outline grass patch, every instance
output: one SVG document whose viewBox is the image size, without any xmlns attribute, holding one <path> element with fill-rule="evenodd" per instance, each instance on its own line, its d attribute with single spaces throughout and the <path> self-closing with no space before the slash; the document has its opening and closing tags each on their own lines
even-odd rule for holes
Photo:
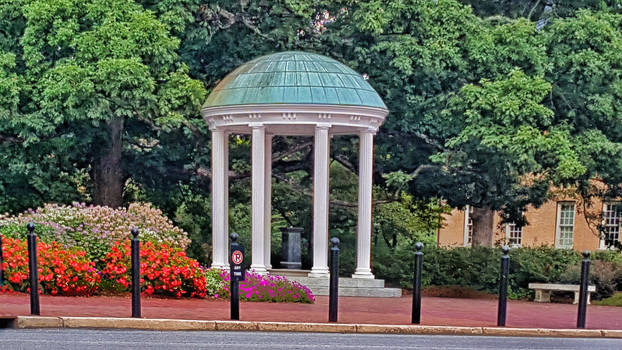
<svg viewBox="0 0 622 350">
<path fill-rule="evenodd" d="M 611 306 L 615 306 L 622 307 L 622 292 L 616 292 L 613 296 L 597 301 L 596 301 L 591 302 L 596 305 Z"/>
</svg>

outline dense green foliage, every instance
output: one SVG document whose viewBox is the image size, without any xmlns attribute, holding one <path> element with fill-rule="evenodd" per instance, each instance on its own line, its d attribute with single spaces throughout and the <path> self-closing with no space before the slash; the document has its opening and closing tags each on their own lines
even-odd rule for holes
<svg viewBox="0 0 622 350">
<path fill-rule="evenodd" d="M 141 164 L 153 168 L 158 166 L 144 156 L 145 151 L 158 147 L 159 139 L 175 134 L 177 138 L 183 139 L 205 96 L 203 84 L 188 77 L 188 69 L 177 54 L 180 40 L 171 35 L 168 27 L 138 3 L 124 0 L 60 1 L 21 0 L 1 2 L 0 7 L 0 20 L 3 38 L 0 42 L 0 128 L 1 166 L 4 170 L 0 175 L 1 192 L 0 209 L 15 211 L 47 201 L 65 202 L 77 199 L 90 200 L 115 207 L 122 204 L 121 194 L 134 159 L 143 157 Z"/>
<path fill-rule="evenodd" d="M 596 286 L 596 293 L 592 294 L 593 297 L 598 300 L 610 297 L 615 293 L 622 284 L 622 265 L 605 261 L 596 260 L 591 263 L 590 268 L 589 283 Z M 579 263 L 568 268 L 560 278 L 560 282 L 576 284 L 579 284 L 581 279 L 581 266 Z"/>
<path fill-rule="evenodd" d="M 609 306 L 615 306 L 622 307 L 622 292 L 617 292 L 612 296 L 608 298 L 602 300 L 596 301 L 594 301 L 594 304 L 598 305 Z"/>
<path fill-rule="evenodd" d="M 379 277 L 392 275 L 389 256 L 411 249 L 413 240 L 431 241 L 447 205 L 502 210 L 507 219 L 522 224 L 521 211 L 527 204 L 543 204 L 550 185 L 575 185 L 583 196 L 617 197 L 622 190 L 622 102 L 622 4 L 617 0 L 546 1 L 394 0 L 243 0 L 156 0 L 0 0 L 0 212 L 16 213 L 51 202 L 68 204 L 73 201 L 120 206 L 136 201 L 151 202 L 187 232 L 192 241 L 187 252 L 204 263 L 210 263 L 210 135 L 198 112 L 207 92 L 238 65 L 260 55 L 286 50 L 308 50 L 331 56 L 367 76 L 391 111 L 375 140 L 373 265 Z M 307 243 L 311 232 L 312 139 L 302 137 L 275 137 L 273 149 L 273 261 L 278 263 L 280 226 L 303 226 Z M 356 217 L 357 137 L 339 136 L 332 139 L 330 232 L 343 241 L 344 265 L 352 266 Z M 230 137 L 230 231 L 238 231 L 244 244 L 250 241 L 250 143 L 247 135 Z M 609 186 L 605 193 L 588 185 L 597 177 Z"/>
<path fill-rule="evenodd" d="M 491 293 L 497 293 L 499 274 L 501 250 L 497 248 L 478 247 L 472 248 L 439 248 L 430 246 L 424 248 L 424 264 L 422 274 L 424 286 L 458 286 Z M 533 296 L 533 290 L 528 290 L 528 284 L 536 282 L 549 283 L 566 283 L 579 284 L 580 275 L 580 254 L 571 250 L 562 250 L 549 247 L 538 247 L 536 248 L 517 248 L 510 251 L 509 295 L 513 298 L 521 298 Z M 617 288 L 622 288 L 621 262 L 622 254 L 615 252 L 596 254 L 592 260 L 590 283 L 597 285 L 597 293 L 593 295 L 596 299 L 611 296 Z M 412 288 L 414 249 L 400 249 L 392 256 L 394 263 L 385 265 L 380 270 L 376 264 L 376 271 L 390 282 L 398 283 L 407 288 Z M 411 264 L 403 264 L 408 260 Z"/>
</svg>

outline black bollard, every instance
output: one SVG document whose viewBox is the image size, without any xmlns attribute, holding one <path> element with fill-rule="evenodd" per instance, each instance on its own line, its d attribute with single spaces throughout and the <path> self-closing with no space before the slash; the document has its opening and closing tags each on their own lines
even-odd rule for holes
<svg viewBox="0 0 622 350">
<path fill-rule="evenodd" d="M 339 250 L 338 246 L 340 242 L 336 236 L 331 239 L 332 248 L 331 246 L 330 276 L 329 297 L 329 322 L 337 322 L 338 318 L 338 294 L 339 272 Z"/>
<path fill-rule="evenodd" d="M 504 327 L 506 323 L 507 313 L 507 292 L 508 288 L 509 266 L 509 250 L 510 250 L 508 246 L 504 246 L 502 249 L 503 254 L 501 258 L 499 285 L 498 313 L 497 324 L 498 327 Z"/>
<path fill-rule="evenodd" d="M 423 258 L 423 253 L 422 251 L 423 245 L 420 241 L 415 244 L 416 253 L 415 251 L 415 266 L 413 288 L 412 318 L 412 324 L 420 324 L 421 320 L 421 293 Z"/>
<path fill-rule="evenodd" d="M 587 296 L 588 298 L 588 283 L 590 262 L 589 258 L 590 254 L 589 250 L 582 253 L 584 258 L 582 261 L 581 272 L 581 277 L 578 309 L 577 328 L 585 328 L 586 326 Z"/>
<path fill-rule="evenodd" d="M 131 243 L 132 282 L 132 317 L 137 318 L 141 318 L 141 305 L 140 294 L 141 290 L 140 279 L 140 242 L 138 238 L 139 232 L 138 228 L 133 228 L 131 231 L 132 236 Z"/>
<path fill-rule="evenodd" d="M 239 282 L 236 280 L 232 278 L 230 282 L 231 295 L 230 308 L 230 316 L 231 320 L 239 320 Z"/>
<path fill-rule="evenodd" d="M 3 258 L 2 239 L 2 234 L 0 234 L 0 286 L 1 288 L 4 284 L 4 277 Z"/>
<path fill-rule="evenodd" d="M 37 251 L 36 240 L 37 238 L 34 232 L 35 228 L 35 224 L 31 222 L 27 224 L 28 234 L 27 238 L 28 244 L 29 268 L 30 293 L 31 315 L 40 315 L 39 293 L 38 278 Z"/>
<path fill-rule="evenodd" d="M 233 232 L 230 236 L 231 240 L 230 253 L 230 289 L 231 293 L 230 308 L 230 316 L 232 320 L 239 320 L 239 282 L 245 280 L 244 255 L 244 247 L 237 242 L 239 235 Z"/>
</svg>

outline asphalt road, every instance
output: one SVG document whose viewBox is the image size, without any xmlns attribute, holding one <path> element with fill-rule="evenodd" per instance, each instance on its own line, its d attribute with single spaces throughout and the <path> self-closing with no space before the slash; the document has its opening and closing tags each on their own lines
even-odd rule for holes
<svg viewBox="0 0 622 350">
<path fill-rule="evenodd" d="M 385 350 L 396 349 L 501 349 L 505 350 L 522 349 L 564 349 L 617 350 L 622 348 L 622 340 L 616 339 L 521 338 L 515 337 L 393 335 L 351 334 L 283 333 L 245 332 L 172 332 L 76 329 L 41 329 L 33 330 L 1 329 L 0 334 L 0 349 L 61 349 L 65 350 L 108 349 L 229 349 L 234 350 L 267 349 L 377 349 Z"/>
</svg>

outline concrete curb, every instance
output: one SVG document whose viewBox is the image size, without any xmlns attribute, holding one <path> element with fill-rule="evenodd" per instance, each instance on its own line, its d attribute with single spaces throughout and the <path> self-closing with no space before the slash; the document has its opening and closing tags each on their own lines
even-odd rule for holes
<svg viewBox="0 0 622 350">
<path fill-rule="evenodd" d="M 35 328 L 94 328 L 175 331 L 255 331 L 278 332 L 351 333 L 415 334 L 436 335 L 471 335 L 494 336 L 543 337 L 592 338 L 622 338 L 622 330 L 568 329 L 516 328 L 480 327 L 432 326 L 410 325 L 351 324 L 329 323 L 260 322 L 250 321 L 215 321 L 193 320 L 162 319 L 126 318 L 96 317 L 53 317 L 31 316 L 18 316 L 12 324 L 14 328 L 28 329 Z"/>
</svg>

